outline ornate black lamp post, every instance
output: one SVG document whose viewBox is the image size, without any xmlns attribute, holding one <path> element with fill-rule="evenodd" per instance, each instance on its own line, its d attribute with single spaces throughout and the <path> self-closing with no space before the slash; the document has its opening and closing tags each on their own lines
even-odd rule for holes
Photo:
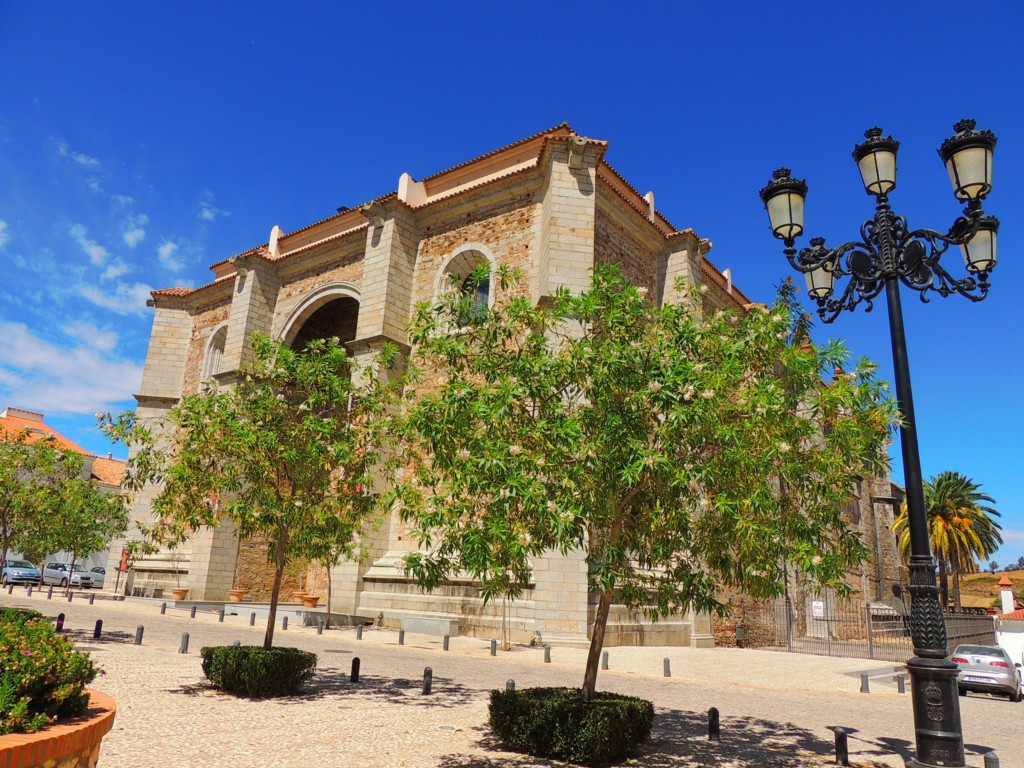
<svg viewBox="0 0 1024 768">
<path fill-rule="evenodd" d="M 963 120 L 954 126 L 956 133 L 937 150 L 948 170 L 956 198 L 966 206 L 946 234 L 928 229 L 910 230 L 905 218 L 893 214 L 887 196 L 896 186 L 897 142 L 873 127 L 853 152 L 867 193 L 877 198 L 875 216 L 861 225 L 860 240 L 827 249 L 824 238 L 811 238 L 810 246 L 797 251 L 793 243 L 803 232 L 803 216 L 807 185 L 783 168 L 775 171 L 773 179 L 760 193 L 770 218 L 773 234 L 785 243 L 784 253 L 793 267 L 806 275 L 810 296 L 817 301 L 819 316 L 827 323 L 863 302 L 869 312 L 873 301 L 884 288 L 888 306 L 897 395 L 903 423 L 900 429 L 911 543 L 911 631 L 915 655 L 907 664 L 911 679 L 917 755 L 910 766 L 966 766 L 956 678 L 958 665 L 946 660 L 947 640 L 944 616 L 939 604 L 928 532 L 914 410 L 899 287 L 900 283 L 918 292 L 925 303 L 932 291 L 943 297 L 956 293 L 976 302 L 987 296 L 989 272 L 995 267 L 998 220 L 983 213 L 982 202 L 992 189 L 992 159 L 996 138 L 991 131 L 975 131 L 975 120 Z M 939 261 L 951 245 L 959 246 L 968 275 L 958 281 Z M 845 287 L 836 295 L 835 279 L 849 277 Z"/>
</svg>

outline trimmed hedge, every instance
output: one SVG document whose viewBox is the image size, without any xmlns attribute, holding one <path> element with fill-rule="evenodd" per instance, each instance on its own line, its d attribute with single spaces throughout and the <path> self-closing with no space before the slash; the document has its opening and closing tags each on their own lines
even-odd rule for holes
<svg viewBox="0 0 1024 768">
<path fill-rule="evenodd" d="M 76 651 L 67 639 L 57 634 L 52 624 L 38 612 L 24 609 L 4 608 L 0 610 L 0 734 L 37 732 L 56 720 L 84 714 L 88 707 L 89 695 L 83 688 L 96 677 L 98 671 L 87 654 Z"/>
<path fill-rule="evenodd" d="M 493 732 L 508 748 L 538 757 L 555 758 L 590 766 L 605 765 L 623 760 L 650 736 L 654 718 L 653 703 L 642 699 L 610 693 L 597 693 L 589 702 L 583 698 L 581 690 L 566 688 L 527 688 L 513 691 L 492 690 L 490 694 L 490 725 Z"/>
<path fill-rule="evenodd" d="M 316 654 L 289 647 L 278 647 L 266 649 L 260 646 L 217 646 L 201 648 L 202 669 L 207 678 L 218 688 L 232 694 L 254 698 L 265 698 L 295 694 L 315 673 L 317 658 Z"/>
</svg>

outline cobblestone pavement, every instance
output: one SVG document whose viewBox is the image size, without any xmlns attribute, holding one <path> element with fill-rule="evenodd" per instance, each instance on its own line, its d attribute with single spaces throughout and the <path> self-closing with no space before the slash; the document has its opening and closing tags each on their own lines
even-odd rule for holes
<svg viewBox="0 0 1024 768">
<path fill-rule="evenodd" d="M 168 602 L 167 615 L 160 615 L 160 601 L 97 599 L 93 607 L 77 593 L 71 605 L 56 593 L 52 600 L 16 588 L 14 594 L 0 593 L 0 604 L 30 606 L 50 616 L 66 613 L 66 629 L 81 649 L 90 651 L 105 673 L 93 685 L 116 698 L 119 709 L 114 729 L 103 742 L 100 768 L 311 766 L 483 768 L 562 765 L 501 751 L 487 736 L 487 692 L 513 678 L 518 686 L 581 684 L 585 649 L 554 647 L 551 664 L 544 664 L 542 649 L 522 647 L 490 657 L 488 640 L 453 637 L 446 653 L 439 638 L 409 634 L 401 647 L 395 631 L 366 628 L 360 641 L 351 627 L 317 634 L 315 628 L 277 629 L 274 644 L 296 646 L 319 654 L 318 672 L 304 696 L 260 702 L 239 699 L 211 690 L 201 672 L 198 651 L 205 644 L 261 644 L 264 627 L 249 628 L 247 611 L 219 622 L 215 613 L 200 613 L 194 620 Z M 860 659 L 839 659 L 747 649 L 609 648 L 610 670 L 600 672 L 598 688 L 653 699 L 657 713 L 654 736 L 632 763 L 654 768 L 720 766 L 727 768 L 832 765 L 833 737 L 830 725 L 857 729 L 848 739 L 853 766 L 902 766 L 914 747 L 910 696 L 897 694 L 890 664 Z M 1004 768 L 1024 768 L 1024 751 L 1019 746 L 1024 705 L 975 695 L 960 699 L 969 766 L 982 766 L 984 753 L 995 749 Z M 723 742 L 710 745 L 706 737 L 707 709 L 713 705 L 721 711 Z M 433 668 L 434 694 L 420 694 L 424 667 Z M 361 659 L 361 683 L 348 682 L 354 656 Z M 860 672 L 871 673 L 871 694 L 860 693 Z M 182 632 L 190 633 L 190 653 L 177 654 Z M 103 637 L 97 642 L 91 634 L 97 619 L 103 619 Z M 145 626 L 142 646 L 132 644 L 139 624 Z M 672 677 L 663 677 L 664 658 L 669 657 Z"/>
</svg>

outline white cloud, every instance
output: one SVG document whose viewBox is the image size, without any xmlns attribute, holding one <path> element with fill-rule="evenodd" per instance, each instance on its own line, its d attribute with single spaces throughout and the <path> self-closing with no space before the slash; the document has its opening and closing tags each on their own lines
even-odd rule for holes
<svg viewBox="0 0 1024 768">
<path fill-rule="evenodd" d="M 61 346 L 35 335 L 22 323 L 0 323 L 0 402 L 20 403 L 47 413 L 72 413 L 89 414 L 108 409 L 125 400 L 137 389 L 141 381 L 142 366 L 109 353 L 112 349 L 100 349 L 93 340 L 92 346 L 81 345 Z M 101 343 L 109 343 L 110 337 L 104 337 Z"/>
<path fill-rule="evenodd" d="M 0 220 L 0 249 L 10 240 L 10 236 L 8 232 L 7 233 L 8 224 L 5 220 Z"/>
<path fill-rule="evenodd" d="M 101 167 L 100 161 L 96 158 L 80 153 L 71 150 L 66 142 L 62 141 L 58 143 L 58 150 L 60 155 L 83 167 L 97 169 Z"/>
<path fill-rule="evenodd" d="M 222 209 L 217 208 L 208 202 L 202 201 L 200 204 L 200 209 L 198 217 L 203 220 L 212 222 L 221 217 L 230 216 L 230 212 Z"/>
<path fill-rule="evenodd" d="M 135 204 L 135 199 L 130 196 L 118 194 L 115 194 L 110 197 L 121 206 L 126 208 L 131 206 Z"/>
<path fill-rule="evenodd" d="M 89 257 L 91 262 L 95 265 L 103 265 L 109 256 L 108 250 L 88 237 L 88 230 L 84 225 L 78 224 L 73 224 L 69 229 L 69 234 L 80 246 Z"/>
<path fill-rule="evenodd" d="M 79 340 L 101 352 L 110 352 L 115 348 L 119 340 L 119 335 L 115 331 L 105 330 L 88 321 L 79 320 L 66 325 L 61 329 L 68 335 Z"/>
<path fill-rule="evenodd" d="M 79 294 L 87 300 L 94 304 L 119 314 L 142 314 L 146 309 L 146 303 L 149 299 L 153 288 L 147 284 L 139 283 L 132 284 L 120 283 L 112 290 L 105 290 L 89 285 L 83 285 L 78 288 Z"/>
<path fill-rule="evenodd" d="M 144 227 L 149 221 L 147 214 L 140 213 L 128 215 L 122 223 L 122 238 L 128 246 L 133 248 L 146 237 L 146 232 Z"/>
<path fill-rule="evenodd" d="M 1005 529 L 1001 531 L 1001 535 L 1004 545 L 1009 544 L 1013 544 L 1024 545 L 1024 530 Z"/>
<path fill-rule="evenodd" d="M 107 266 L 106 270 L 101 274 L 101 279 L 106 280 L 115 279 L 124 275 L 130 271 L 130 267 L 122 261 L 116 261 Z"/>
<path fill-rule="evenodd" d="M 166 268 L 172 270 L 179 270 L 184 266 L 184 262 L 175 256 L 179 249 L 179 245 L 171 241 L 166 241 L 157 248 L 157 253 L 160 263 Z"/>
</svg>

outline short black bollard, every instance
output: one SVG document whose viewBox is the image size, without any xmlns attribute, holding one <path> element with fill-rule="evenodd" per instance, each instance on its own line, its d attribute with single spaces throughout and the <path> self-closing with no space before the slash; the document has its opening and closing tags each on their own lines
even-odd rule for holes
<svg viewBox="0 0 1024 768">
<path fill-rule="evenodd" d="M 322 636 L 324 627 L 324 621 L 322 617 L 317 617 L 317 634 Z"/>
<path fill-rule="evenodd" d="M 359 682 L 360 671 L 360 667 L 361 663 L 359 657 L 353 657 L 352 661 L 350 677 L 350 682 L 355 683 Z"/>
<path fill-rule="evenodd" d="M 448 652 L 449 648 L 450 636 L 448 635 L 444 635 L 443 638 L 443 650 Z"/>
<path fill-rule="evenodd" d="M 720 721 L 720 717 L 719 710 L 715 707 L 711 707 L 708 711 L 708 737 L 709 741 L 721 742 Z"/>
<path fill-rule="evenodd" d="M 179 654 L 188 654 L 189 642 L 190 637 L 188 632 L 182 634 L 181 642 L 179 648 Z"/>
<path fill-rule="evenodd" d="M 57 633 L 62 633 L 65 620 L 65 614 L 60 612 L 56 620 L 55 629 Z"/>
<path fill-rule="evenodd" d="M 27 589 L 27 597 L 31 597 L 33 590 L 33 586 L 29 585 Z"/>
<path fill-rule="evenodd" d="M 422 691 L 423 695 L 429 695 L 432 691 L 432 668 L 428 666 L 424 669 L 423 683 L 423 687 Z"/>
<path fill-rule="evenodd" d="M 98 619 L 95 624 L 93 636 L 94 639 L 100 639 L 102 634 L 102 629 L 103 623 L 102 619 Z"/>
<path fill-rule="evenodd" d="M 361 623 L 356 625 L 356 639 L 361 641 L 363 632 L 363 626 Z"/>
<path fill-rule="evenodd" d="M 73 592 L 69 592 L 67 596 L 67 602 L 70 603 L 73 601 Z"/>
<path fill-rule="evenodd" d="M 860 693 L 869 693 L 869 675 L 866 673 L 860 673 Z"/>
<path fill-rule="evenodd" d="M 496 656 L 497 646 L 497 641 L 493 639 L 490 642 L 490 656 Z"/>
<path fill-rule="evenodd" d="M 90 594 L 89 599 L 89 605 L 93 605 L 94 604 L 96 595 L 94 594 Z"/>
<path fill-rule="evenodd" d="M 190 613 L 190 618 L 193 619 L 196 617 L 197 608 L 194 604 L 191 608 Z"/>
<path fill-rule="evenodd" d="M 8 592 L 9 594 L 13 594 L 14 585 L 13 582 L 8 585 Z"/>
<path fill-rule="evenodd" d="M 398 635 L 398 645 L 404 645 L 405 639 L 405 629 L 400 629 Z"/>
<path fill-rule="evenodd" d="M 606 649 L 602 654 L 602 669 L 607 670 L 609 669 L 609 653 Z"/>
<path fill-rule="evenodd" d="M 52 597 L 53 592 L 53 588 L 51 585 L 48 590 L 47 597 L 48 600 L 53 598 Z"/>
<path fill-rule="evenodd" d="M 506 692 L 511 692 L 515 691 L 515 683 L 514 679 L 508 679 L 506 682 Z"/>
<path fill-rule="evenodd" d="M 225 615 L 225 610 L 223 607 L 219 609 L 218 614 L 218 621 L 222 623 L 223 623 Z"/>
<path fill-rule="evenodd" d="M 144 629 L 143 625 L 138 625 L 137 627 L 134 644 L 137 645 L 141 645 L 143 637 Z"/>
<path fill-rule="evenodd" d="M 1000 768 L 1000 762 L 998 757 L 994 751 L 990 751 L 984 755 L 984 768 Z"/>
<path fill-rule="evenodd" d="M 663 677 L 671 677 L 670 659 L 666 656 L 663 660 Z"/>
<path fill-rule="evenodd" d="M 253 626 L 255 625 L 256 617 L 256 612 L 251 612 L 250 617 L 249 626 Z"/>
<path fill-rule="evenodd" d="M 897 686 L 897 690 L 899 694 L 905 694 L 905 679 L 903 675 L 899 675 L 895 678 Z"/>
<path fill-rule="evenodd" d="M 287 630 L 288 628 L 288 618 L 289 617 L 285 616 L 282 619 L 282 630 Z"/>
<path fill-rule="evenodd" d="M 167 604 L 166 602 L 163 602 L 161 606 L 161 612 L 160 610 L 161 615 L 165 615 L 166 614 Z"/>
<path fill-rule="evenodd" d="M 840 727 L 834 728 L 835 740 L 835 764 L 843 766 L 849 766 L 848 746 L 847 737 L 848 732 L 846 728 Z"/>
<path fill-rule="evenodd" d="M 545 644 L 544 649 L 544 663 L 551 663 L 551 648 L 550 644 Z"/>
</svg>

